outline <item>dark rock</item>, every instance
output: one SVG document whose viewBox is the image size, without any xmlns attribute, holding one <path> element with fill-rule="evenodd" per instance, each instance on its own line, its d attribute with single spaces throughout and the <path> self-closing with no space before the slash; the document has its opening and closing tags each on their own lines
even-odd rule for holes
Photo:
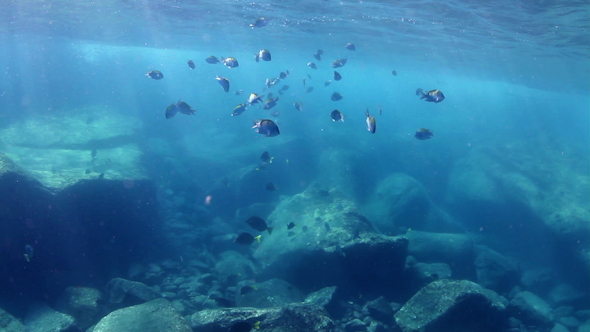
<svg viewBox="0 0 590 332">
<path fill-rule="evenodd" d="M 13 316 L 7 312 L 0 308 L 0 331 L 7 332 L 25 332 L 25 326 L 17 319 Z"/>
<path fill-rule="evenodd" d="M 516 261 L 508 258 L 484 246 L 477 246 L 477 255 L 475 261 L 475 265 L 477 277 L 477 282 L 484 287 L 502 293 L 507 292 L 512 288 L 519 283 L 520 277 L 519 267 Z"/>
<path fill-rule="evenodd" d="M 573 316 L 574 312 L 574 308 L 570 306 L 561 306 L 551 311 L 551 316 L 554 321 L 556 321 L 564 317 L 566 317 Z"/>
<path fill-rule="evenodd" d="M 548 294 L 548 291 L 552 289 L 555 285 L 555 281 L 556 277 L 554 271 L 550 269 L 530 269 L 523 272 L 520 282 L 522 286 L 526 289 L 539 295 L 544 296 Z"/>
<path fill-rule="evenodd" d="M 409 241 L 408 250 L 408 254 L 412 256 L 421 262 L 428 263 L 445 263 L 452 267 L 454 278 L 465 278 L 474 279 L 475 273 L 473 266 L 475 255 L 473 241 L 468 236 L 460 234 L 419 232 L 420 231 L 412 231 L 405 234 Z"/>
<path fill-rule="evenodd" d="M 416 263 L 409 267 L 408 267 L 404 273 L 409 284 L 413 288 L 418 288 L 418 289 L 431 282 L 442 279 L 450 279 L 452 275 L 452 271 L 448 264 L 444 263 Z"/>
<path fill-rule="evenodd" d="M 74 318 L 78 327 L 83 330 L 98 322 L 100 312 L 100 308 L 98 303 L 102 296 L 101 292 L 93 288 L 81 287 L 68 287 L 58 300 L 58 309 L 62 312 L 66 313 Z"/>
<path fill-rule="evenodd" d="M 304 290 L 332 286 L 346 285 L 346 289 L 356 288 L 357 290 L 376 289 L 380 290 L 387 289 L 393 291 L 390 280 L 400 276 L 403 269 L 406 255 L 407 241 L 404 237 L 392 237 L 376 234 L 371 224 L 363 215 L 359 214 L 353 202 L 346 199 L 336 192 L 318 200 L 315 188 L 310 188 L 302 193 L 282 200 L 266 222 L 275 227 L 273 234 L 262 238 L 261 242 L 253 256 L 262 266 L 261 274 L 270 278 L 276 277 L 287 281 Z M 288 236 L 289 231 L 286 225 L 295 220 L 297 226 L 291 230 L 294 236 Z M 304 226 L 308 231 L 303 231 Z"/>
<path fill-rule="evenodd" d="M 139 282 L 131 281 L 120 278 L 116 278 L 109 281 L 106 288 L 110 303 L 123 303 L 127 305 L 132 305 L 147 302 L 156 299 L 160 295 L 144 284 Z"/>
<path fill-rule="evenodd" d="M 367 331 L 367 327 L 365 323 L 356 317 L 355 319 L 349 321 L 345 323 L 343 327 L 345 332 L 356 332 Z"/>
<path fill-rule="evenodd" d="M 383 323 L 375 321 L 374 321 L 372 322 L 371 322 L 367 329 L 368 332 L 387 332 L 388 330 L 384 325 Z"/>
<path fill-rule="evenodd" d="M 551 330 L 551 332 L 569 332 L 569 330 L 564 326 L 560 324 L 555 324 L 555 325 Z"/>
<path fill-rule="evenodd" d="M 586 321 L 590 319 L 590 310 L 586 309 L 588 310 L 579 310 L 575 312 L 575 317 L 582 321 Z"/>
<path fill-rule="evenodd" d="M 243 281 L 238 284 L 235 299 L 236 305 L 239 307 L 249 307 L 260 308 L 281 306 L 302 301 L 303 298 L 300 292 L 292 285 L 280 279 L 273 279 L 253 285 L 251 281 Z M 253 290 L 249 292 L 242 292 L 242 287 L 249 287 Z M 255 285 L 256 289 L 251 288 Z"/>
<path fill-rule="evenodd" d="M 56 311 L 44 304 L 40 303 L 35 303 L 29 310 L 24 321 L 27 332 L 44 332 L 48 331 L 57 332 L 71 332 L 78 331 L 74 318 L 66 314 Z"/>
<path fill-rule="evenodd" d="M 367 302 L 363 308 L 363 312 L 367 312 L 370 317 L 376 320 L 385 323 L 390 324 L 393 320 L 394 311 L 390 303 L 382 296 L 374 300 Z"/>
<path fill-rule="evenodd" d="M 547 303 L 536 295 L 527 291 L 518 293 L 511 301 L 508 308 L 511 315 L 521 320 L 524 324 L 545 327 L 551 327 L 550 315 L 551 309 Z"/>
<path fill-rule="evenodd" d="M 477 284 L 467 281 L 440 280 L 433 282 L 421 290 L 404 305 L 395 315 L 395 321 L 404 332 L 419 331 L 427 332 L 434 331 L 486 331 L 493 332 L 502 330 L 507 325 L 506 307 L 507 301 L 499 296 L 495 292 L 483 288 Z"/>
<path fill-rule="evenodd" d="M 225 284 L 234 285 L 238 281 L 252 278 L 255 274 L 256 270 L 254 264 L 243 255 L 234 251 L 226 251 L 220 254 L 221 259 L 215 266 L 215 273 L 220 283 Z M 235 246 L 238 245 L 231 243 Z"/>
<path fill-rule="evenodd" d="M 228 331 L 231 326 L 237 322 L 246 321 L 252 324 L 260 321 L 260 331 L 273 332 L 341 332 L 341 329 L 336 326 L 323 308 L 318 306 L 307 304 L 291 304 L 283 307 L 276 307 L 260 309 L 250 308 L 234 308 L 203 310 L 193 314 L 190 318 L 190 324 L 194 332 L 207 332 Z"/>
<path fill-rule="evenodd" d="M 378 184 L 373 194 L 368 200 L 369 203 L 363 210 L 378 230 L 388 235 L 397 235 L 399 227 L 406 229 L 425 230 L 443 232 L 462 231 L 461 227 L 447 214 L 435 205 L 429 197 L 427 191 L 419 181 L 406 174 L 400 173 L 394 173 L 383 180 Z"/>
<path fill-rule="evenodd" d="M 157 299 L 145 303 L 117 310 L 111 313 L 99 321 L 91 332 L 118 332 L 122 331 L 129 332 L 160 332 L 164 331 L 171 332 L 192 332 L 190 327 L 184 319 L 174 308 L 170 302 L 164 299 Z"/>
<path fill-rule="evenodd" d="M 568 328 L 573 330 L 579 327 L 581 323 L 574 317 L 564 317 L 560 319 L 559 318 L 558 323 Z"/>
<path fill-rule="evenodd" d="M 548 298 L 549 303 L 555 305 L 561 305 L 576 304 L 585 297 L 584 296 L 581 291 L 575 288 L 569 284 L 559 284 L 550 291 Z"/>
<path fill-rule="evenodd" d="M 583 323 L 583 324 L 578 327 L 578 331 L 576 332 L 590 332 L 590 320 Z"/>
<path fill-rule="evenodd" d="M 310 294 L 308 294 L 304 301 L 304 303 L 325 307 L 330 305 L 333 300 L 335 293 L 337 289 L 336 285 L 331 287 L 326 287 L 319 290 Z"/>
</svg>

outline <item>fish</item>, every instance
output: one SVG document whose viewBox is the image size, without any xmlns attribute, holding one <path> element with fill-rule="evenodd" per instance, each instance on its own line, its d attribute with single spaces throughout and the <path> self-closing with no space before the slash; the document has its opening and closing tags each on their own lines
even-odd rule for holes
<svg viewBox="0 0 590 332">
<path fill-rule="evenodd" d="M 98 175 L 98 179 L 100 180 L 104 179 L 105 175 L 105 173 L 101 173 Z"/>
<path fill-rule="evenodd" d="M 289 71 L 288 70 L 285 72 L 281 72 L 279 76 L 280 79 L 284 79 L 289 75 Z"/>
<path fill-rule="evenodd" d="M 397 74 L 396 70 L 393 70 L 392 73 L 393 76 L 397 76 Z"/>
<path fill-rule="evenodd" d="M 153 71 L 150 71 L 145 75 L 155 80 L 159 80 L 163 79 L 163 75 L 160 71 L 156 70 L 151 70 Z"/>
<path fill-rule="evenodd" d="M 260 96 L 259 96 L 255 93 L 251 93 L 247 101 L 250 105 L 260 102 L 261 102 L 264 95 Z"/>
<path fill-rule="evenodd" d="M 334 92 L 331 96 L 331 100 L 334 101 L 338 101 L 344 98 L 342 96 L 340 93 L 336 92 Z"/>
<path fill-rule="evenodd" d="M 281 91 L 285 91 L 289 89 L 290 88 L 289 85 L 283 85 L 280 90 Z"/>
<path fill-rule="evenodd" d="M 256 329 L 260 329 L 260 321 L 256 322 L 257 323 L 252 324 L 246 321 L 242 321 L 236 323 L 231 326 L 228 332 L 249 332 L 253 329 L 258 330 Z"/>
<path fill-rule="evenodd" d="M 302 111 L 303 107 L 302 103 L 300 102 L 296 102 L 295 101 L 294 106 L 298 111 Z"/>
<path fill-rule="evenodd" d="M 378 111 L 378 114 L 381 116 L 383 112 L 382 107 L 380 104 Z"/>
<path fill-rule="evenodd" d="M 330 195 L 329 191 L 322 189 L 318 191 L 318 194 L 322 197 L 328 197 Z M 321 221 L 321 219 L 319 216 L 318 219 L 319 217 Z"/>
<path fill-rule="evenodd" d="M 97 151 L 98 150 L 94 149 L 91 151 L 91 155 L 92 159 L 95 159 L 97 155 Z"/>
<path fill-rule="evenodd" d="M 254 126 L 251 128 L 256 128 L 257 132 L 268 137 L 274 137 L 280 134 L 279 128 L 278 127 L 272 120 L 268 119 L 262 119 L 254 122 Z"/>
<path fill-rule="evenodd" d="M 277 98 L 267 99 L 265 102 L 263 108 L 265 110 L 269 110 L 273 108 L 276 104 L 279 99 L 279 97 L 275 97 Z"/>
<path fill-rule="evenodd" d="M 334 80 L 339 81 L 343 78 L 342 77 L 341 74 L 336 71 L 334 71 Z"/>
<path fill-rule="evenodd" d="M 238 91 L 234 91 L 234 95 L 241 95 L 243 92 L 243 90 L 236 90 Z"/>
<path fill-rule="evenodd" d="M 282 96 L 284 93 L 284 92 L 280 90 L 279 89 L 278 94 Z"/>
<path fill-rule="evenodd" d="M 216 64 L 220 63 L 220 61 L 217 57 L 213 56 L 210 56 L 206 58 L 205 61 L 210 64 Z"/>
<path fill-rule="evenodd" d="M 313 91 L 314 89 L 314 87 L 309 87 L 306 89 L 306 93 L 309 93 Z"/>
<path fill-rule="evenodd" d="M 255 59 L 258 63 L 261 58 L 264 61 L 271 61 L 271 55 L 269 51 L 265 49 L 261 49 L 258 53 L 255 54 Z"/>
<path fill-rule="evenodd" d="M 326 87 L 330 85 L 332 81 L 330 80 L 329 80 L 325 82 L 324 85 Z"/>
<path fill-rule="evenodd" d="M 335 110 L 331 112 L 331 117 L 334 122 L 339 122 L 337 121 L 344 122 L 344 116 L 339 110 Z"/>
<path fill-rule="evenodd" d="M 422 128 L 417 131 L 416 130 L 415 137 L 419 140 L 425 140 L 429 139 L 433 137 L 433 132 L 428 129 L 424 128 Z"/>
<path fill-rule="evenodd" d="M 186 103 L 179 100 L 176 104 L 172 104 L 168 106 L 165 112 L 165 116 L 167 120 L 172 118 L 178 113 L 189 115 L 194 115 L 196 111 L 191 109 L 191 107 Z"/>
<path fill-rule="evenodd" d="M 268 24 L 268 20 L 266 18 L 262 17 L 260 17 L 252 24 L 250 24 L 250 26 L 252 29 L 256 28 L 260 28 L 264 27 Z"/>
<path fill-rule="evenodd" d="M 85 172 L 85 174 L 90 174 L 91 172 L 91 170 L 90 169 L 86 169 Z"/>
<path fill-rule="evenodd" d="M 230 87 L 230 83 L 228 79 L 224 77 L 222 77 L 216 76 L 216 79 L 222 87 L 225 92 L 228 92 Z"/>
<path fill-rule="evenodd" d="M 261 235 L 259 235 L 255 237 L 249 233 L 245 232 L 242 232 L 237 236 L 233 242 L 240 245 L 247 246 L 251 245 L 254 241 L 256 241 L 260 244 Z"/>
<path fill-rule="evenodd" d="M 247 286 L 243 286 L 240 290 L 240 295 L 243 296 L 247 294 L 251 293 L 255 290 L 257 290 L 258 289 L 254 286 L 250 286 L 246 285 Z"/>
<path fill-rule="evenodd" d="M 312 62 L 308 62 L 307 64 L 310 68 L 315 69 L 317 69 L 317 65 L 316 64 Z"/>
<path fill-rule="evenodd" d="M 318 60 L 319 61 L 321 61 L 321 57 L 323 54 L 324 53 L 323 50 L 319 49 L 318 49 L 314 55 L 313 53 L 314 58 Z"/>
<path fill-rule="evenodd" d="M 347 43 L 345 46 L 345 48 L 352 51 L 356 51 L 356 48 L 354 44 L 352 43 Z"/>
<path fill-rule="evenodd" d="M 264 151 L 261 156 L 260 158 L 263 162 L 268 163 L 272 163 L 272 162 L 274 158 L 275 157 L 271 157 L 268 151 Z"/>
<path fill-rule="evenodd" d="M 307 76 L 309 79 L 313 79 L 312 78 L 310 74 L 307 74 Z"/>
<path fill-rule="evenodd" d="M 334 60 L 331 66 L 334 68 L 338 68 L 342 67 L 347 63 L 347 59 L 345 57 L 344 59 L 340 59 Z"/>
<path fill-rule="evenodd" d="M 268 182 L 265 187 L 266 190 L 270 191 L 274 191 L 278 189 L 278 187 L 272 183 L 270 182 Z"/>
<path fill-rule="evenodd" d="M 266 223 L 262 218 L 255 216 L 253 216 L 244 221 L 250 226 L 250 227 L 261 232 L 266 231 L 270 234 L 272 234 L 273 227 L 269 227 Z"/>
<path fill-rule="evenodd" d="M 420 99 L 425 99 L 425 101 L 430 102 L 438 103 L 443 101 L 445 98 L 444 94 L 439 90 L 438 89 L 432 90 L 429 91 L 425 93 L 423 89 L 420 88 L 416 90 L 416 95 L 421 96 Z"/>
<path fill-rule="evenodd" d="M 330 232 L 331 228 L 328 222 L 326 222 L 325 221 L 324 226 L 327 232 Z"/>
<path fill-rule="evenodd" d="M 272 94 L 274 93 L 269 93 L 267 97 L 270 99 L 271 97 L 272 99 L 274 95 Z"/>
<path fill-rule="evenodd" d="M 238 61 L 233 57 L 229 57 L 227 58 L 221 57 L 221 62 L 223 62 L 229 69 L 234 68 L 239 66 Z"/>
<path fill-rule="evenodd" d="M 376 122 L 374 118 L 374 117 L 369 114 L 369 110 L 367 108 L 366 113 L 366 117 L 367 130 L 372 133 L 375 134 L 376 130 Z"/>
<path fill-rule="evenodd" d="M 292 229 L 297 225 L 293 222 L 289 222 L 291 223 L 287 224 L 287 229 L 290 230 Z"/>
<path fill-rule="evenodd" d="M 307 85 L 306 84 L 306 80 L 304 77 L 302 81 L 303 82 L 303 86 Z"/>
<path fill-rule="evenodd" d="M 187 63 L 190 69 L 195 69 L 195 62 L 194 64 L 193 60 L 188 60 Z"/>
<path fill-rule="evenodd" d="M 272 78 L 274 79 L 267 78 L 265 83 L 266 87 L 271 88 L 280 81 L 279 80 L 278 78 Z"/>
<path fill-rule="evenodd" d="M 242 114 L 247 108 L 247 104 L 245 103 L 244 103 L 237 105 L 233 110 L 231 116 L 238 116 Z"/>
<path fill-rule="evenodd" d="M 27 262 L 29 262 L 33 259 L 34 255 L 34 250 L 29 244 L 25 245 L 25 253 L 23 254 Z"/>
</svg>

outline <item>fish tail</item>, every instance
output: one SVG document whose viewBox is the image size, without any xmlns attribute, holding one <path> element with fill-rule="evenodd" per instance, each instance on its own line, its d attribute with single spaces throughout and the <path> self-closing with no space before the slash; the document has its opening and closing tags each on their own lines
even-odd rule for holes
<svg viewBox="0 0 590 332">
<path fill-rule="evenodd" d="M 270 236 L 271 233 L 272 235 L 272 232 L 274 228 L 275 227 L 268 227 L 267 230 Z"/>
<path fill-rule="evenodd" d="M 425 95 L 423 91 L 423 89 L 419 88 L 416 91 L 416 95 L 424 97 Z"/>
</svg>

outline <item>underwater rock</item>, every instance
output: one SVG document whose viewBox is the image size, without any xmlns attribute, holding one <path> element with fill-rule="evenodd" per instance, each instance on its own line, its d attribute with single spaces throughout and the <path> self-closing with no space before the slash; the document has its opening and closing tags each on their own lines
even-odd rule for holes
<svg viewBox="0 0 590 332">
<path fill-rule="evenodd" d="M 365 323 L 361 320 L 357 318 L 356 318 L 349 321 L 344 324 L 343 328 L 345 332 L 363 332 L 367 331 L 367 327 Z"/>
<path fill-rule="evenodd" d="M 407 302 L 395 315 L 395 320 L 403 332 L 426 332 L 451 330 L 456 331 L 470 331 L 491 332 L 500 331 L 507 325 L 506 307 L 507 301 L 492 291 L 483 288 L 475 283 L 464 280 L 460 281 L 440 280 L 432 283 L 422 289 Z"/>
<path fill-rule="evenodd" d="M 435 233 L 415 231 L 410 231 L 405 236 L 409 239 L 408 253 L 420 262 L 431 263 L 445 263 L 452 267 L 453 278 L 465 278 L 474 279 L 475 275 L 473 264 L 475 257 L 474 247 L 473 242 L 470 237 L 461 234 L 439 233 Z"/>
<path fill-rule="evenodd" d="M 100 314 L 100 308 L 98 302 L 102 297 L 101 292 L 97 289 L 85 287 L 68 287 L 60 297 L 58 300 L 58 309 L 62 312 L 68 314 L 74 318 L 78 327 L 82 330 L 85 330 L 89 327 L 97 322 Z"/>
<path fill-rule="evenodd" d="M 370 317 L 381 322 L 385 323 L 389 325 L 393 320 L 395 312 L 390 303 L 382 296 L 381 296 L 376 299 L 371 301 L 368 301 L 365 305 L 363 309 L 363 313 L 367 313 Z"/>
<path fill-rule="evenodd" d="M 551 308 L 545 301 L 536 295 L 528 291 L 517 293 L 510 303 L 508 307 L 509 312 L 512 316 L 517 318 L 527 325 L 533 325 L 547 328 L 552 326 L 550 318 Z"/>
<path fill-rule="evenodd" d="M 149 287 L 142 283 L 119 278 L 114 278 L 109 281 L 106 287 L 106 291 L 109 297 L 109 302 L 116 304 L 122 303 L 129 305 L 137 304 L 147 302 L 155 299 L 160 296 Z"/>
<path fill-rule="evenodd" d="M 450 279 L 452 275 L 452 271 L 450 266 L 445 263 L 416 263 L 411 266 L 407 267 L 404 272 L 405 278 L 411 287 L 412 291 L 416 291 L 433 281 L 444 279 Z"/>
<path fill-rule="evenodd" d="M 372 289 L 395 288 L 391 281 L 401 274 L 404 266 L 408 240 L 402 237 L 392 237 L 376 234 L 370 222 L 358 212 L 355 205 L 337 192 L 333 191 L 327 196 L 319 196 L 315 188 L 311 187 L 302 193 L 283 199 L 267 220 L 268 224 L 274 228 L 272 235 L 263 237 L 253 256 L 261 266 L 263 275 L 267 274 L 269 278 L 277 277 L 287 281 L 304 290 L 344 284 L 349 288 L 353 284 L 361 289 Z M 287 225 L 292 222 L 296 225 L 292 229 L 288 229 Z"/>
<path fill-rule="evenodd" d="M 232 287 L 238 281 L 254 277 L 256 269 L 254 264 L 243 255 L 234 251 L 229 250 L 220 254 L 220 260 L 216 264 L 214 270 L 217 277 L 222 284 L 232 283 Z M 232 245 L 236 246 L 238 245 L 234 244 Z"/>
<path fill-rule="evenodd" d="M 41 303 L 34 303 L 29 309 L 24 319 L 24 323 L 27 332 L 44 332 L 48 331 L 61 332 L 75 331 L 75 322 L 74 318 L 66 314 L 54 310 L 45 304 Z"/>
<path fill-rule="evenodd" d="M 303 303 L 311 304 L 324 307 L 331 305 L 337 288 L 335 285 L 331 287 L 325 287 L 315 292 L 308 294 Z"/>
<path fill-rule="evenodd" d="M 13 332 L 25 332 L 25 326 L 17 319 L 9 313 L 4 310 L 0 308 L 0 331 Z"/>
<path fill-rule="evenodd" d="M 281 306 L 301 302 L 303 298 L 300 292 L 292 285 L 282 280 L 274 278 L 264 282 L 255 284 L 250 281 L 243 281 L 238 284 L 235 298 L 236 306 L 242 307 L 264 308 Z"/>
<path fill-rule="evenodd" d="M 378 184 L 363 210 L 376 228 L 383 233 L 389 235 L 394 235 L 398 234 L 400 228 L 406 229 L 425 230 L 440 232 L 448 232 L 461 231 L 462 229 L 450 216 L 435 205 L 428 196 L 427 190 L 417 180 L 406 174 L 400 173 L 395 173 L 390 175 Z"/>
<path fill-rule="evenodd" d="M 276 307 L 260 309 L 250 308 L 233 308 L 204 310 L 194 313 L 190 318 L 190 325 L 194 332 L 227 331 L 236 323 L 246 321 L 252 324 L 260 321 L 260 331 L 283 331 L 287 332 L 304 331 L 331 332 L 343 332 L 331 319 L 325 310 L 321 307 L 309 304 L 291 304 L 281 307 Z"/>
<path fill-rule="evenodd" d="M 497 252 L 490 249 L 484 246 L 476 246 L 476 254 L 475 265 L 477 277 L 477 281 L 482 287 L 494 290 L 495 291 L 501 293 L 507 292 L 516 285 L 518 285 L 520 280 L 520 274 L 519 267 L 516 261 L 506 257 Z"/>
<path fill-rule="evenodd" d="M 159 332 L 163 331 L 172 332 L 192 332 L 190 327 L 184 319 L 174 308 L 169 301 L 162 299 L 157 299 L 141 304 L 116 310 L 100 320 L 98 324 L 90 332 L 117 332 L 121 331 L 132 332 Z"/>
<path fill-rule="evenodd" d="M 582 301 L 584 298 L 583 292 L 575 288 L 569 284 L 562 283 L 554 287 L 550 292 L 548 296 L 548 300 L 553 306 L 564 305 L 578 304 L 580 302 L 579 304 L 585 303 L 587 302 Z"/>
</svg>

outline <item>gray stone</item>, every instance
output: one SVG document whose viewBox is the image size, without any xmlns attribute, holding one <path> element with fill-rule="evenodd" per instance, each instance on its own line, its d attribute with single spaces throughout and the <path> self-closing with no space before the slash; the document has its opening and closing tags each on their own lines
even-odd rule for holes
<svg viewBox="0 0 590 332">
<path fill-rule="evenodd" d="M 216 276 L 222 284 L 229 283 L 234 284 L 238 281 L 253 278 L 256 273 L 256 269 L 253 263 L 243 255 L 235 251 L 231 251 L 227 250 L 220 254 L 220 259 L 218 263 L 216 263 L 215 268 Z M 233 247 L 237 244 L 232 243 Z"/>
<path fill-rule="evenodd" d="M 118 332 L 122 331 L 129 332 L 160 332 L 164 331 L 171 332 L 192 332 L 190 327 L 184 319 L 174 308 L 170 302 L 164 299 L 157 299 L 141 304 L 116 310 L 100 320 L 94 328 L 92 332 Z"/>
<path fill-rule="evenodd" d="M 61 296 L 58 301 L 58 308 L 59 310 L 72 316 L 80 329 L 84 330 L 97 322 L 101 311 L 97 302 L 103 297 L 100 291 L 93 288 L 83 287 L 68 287 Z"/>
<path fill-rule="evenodd" d="M 569 330 L 564 326 L 560 324 L 555 324 L 555 325 L 551 330 L 551 332 L 569 332 Z"/>
<path fill-rule="evenodd" d="M 574 317 L 564 317 L 560 319 L 559 319 L 558 323 L 559 323 L 562 325 L 568 327 L 566 328 L 574 329 L 580 326 L 581 325 L 579 320 L 578 320 Z"/>
<path fill-rule="evenodd" d="M 131 281 L 120 278 L 116 278 L 110 280 L 106 288 L 110 303 L 121 303 L 125 302 L 126 304 L 131 303 L 135 304 L 147 302 L 155 299 L 160 296 L 153 290 L 144 284 L 139 282 Z"/>
<path fill-rule="evenodd" d="M 418 284 L 422 286 L 436 280 L 443 279 L 450 279 L 452 275 L 451 269 L 449 265 L 445 263 L 417 263 L 412 266 L 406 269 L 406 274 L 413 284 Z"/>
<path fill-rule="evenodd" d="M 303 298 L 300 292 L 292 285 L 282 280 L 274 278 L 264 282 L 253 285 L 252 281 L 243 281 L 238 283 L 236 295 L 235 296 L 236 306 L 241 307 L 249 307 L 260 308 L 280 306 L 298 302 L 302 302 Z M 242 292 L 242 287 L 250 287 L 251 291 L 249 292 Z M 257 287 L 252 290 L 253 286 Z"/>
<path fill-rule="evenodd" d="M 328 306 L 332 301 L 337 288 L 335 285 L 331 287 L 326 287 L 319 290 L 310 294 L 308 294 L 304 301 L 306 303 L 324 307 Z"/>
<path fill-rule="evenodd" d="M 395 315 L 395 321 L 404 332 L 412 332 L 416 331 L 427 332 L 451 329 L 455 331 L 487 331 L 492 332 L 499 331 L 507 325 L 506 307 L 507 301 L 499 296 L 494 291 L 484 289 L 480 285 L 467 281 L 438 280 L 432 283 L 422 289 L 407 302 Z"/>
<path fill-rule="evenodd" d="M 508 258 L 484 246 L 477 246 L 475 264 L 477 278 L 477 282 L 485 288 L 491 289 L 495 291 L 503 293 L 508 291 L 518 284 L 520 277 L 519 267 L 516 261 Z"/>
<path fill-rule="evenodd" d="M 260 321 L 260 331 L 271 332 L 341 332 L 341 330 L 331 319 L 323 308 L 318 306 L 307 304 L 292 304 L 282 307 L 276 307 L 260 309 L 252 308 L 233 308 L 204 310 L 194 313 L 190 318 L 190 324 L 194 332 L 228 331 L 231 326 L 238 322 L 246 321 L 252 324 Z"/>
<path fill-rule="evenodd" d="M 400 276 L 403 269 L 406 255 L 407 239 L 400 237 L 392 237 L 376 234 L 369 220 L 358 212 L 354 203 L 333 191 L 327 196 L 319 196 L 316 188 L 312 186 L 302 193 L 283 199 L 266 222 L 275 227 L 272 235 L 262 237 L 262 242 L 257 248 L 253 256 L 262 267 L 261 275 L 270 278 L 276 277 L 287 281 L 302 289 L 316 289 L 322 287 L 342 284 L 353 285 L 361 289 L 372 288 L 383 289 L 386 285 L 391 285 L 390 280 Z M 293 221 L 298 225 L 289 231 L 286 225 Z M 371 284 L 365 281 L 372 280 Z"/>
<path fill-rule="evenodd" d="M 24 323 L 27 332 L 45 332 L 49 331 L 54 332 L 72 332 L 78 330 L 76 326 L 74 318 L 66 314 L 54 310 L 45 304 L 37 303 L 30 307 L 25 317 Z"/>
<path fill-rule="evenodd" d="M 415 231 L 410 231 L 405 236 L 409 239 L 408 253 L 420 262 L 429 263 L 445 263 L 453 267 L 453 278 L 471 277 L 476 273 L 473 269 L 473 264 L 475 257 L 474 244 L 470 237 L 461 234 L 441 233 L 435 233 Z"/>
<path fill-rule="evenodd" d="M 511 301 L 509 307 L 509 311 L 512 315 L 520 320 L 525 324 L 546 327 L 551 326 L 550 317 L 551 308 L 545 301 L 536 295 L 528 291 L 524 291 L 517 294 Z"/>
<path fill-rule="evenodd" d="M 345 332 L 358 332 L 367 331 L 367 327 L 365 323 L 356 317 L 355 319 L 349 321 L 345 323 L 343 327 Z"/>
<path fill-rule="evenodd" d="M 564 317 L 566 317 L 573 316 L 574 312 L 574 308 L 570 306 L 562 306 L 552 310 L 551 315 L 551 316 L 555 322 L 556 321 Z"/>
<path fill-rule="evenodd" d="M 584 310 L 579 310 L 575 312 L 575 315 L 579 320 L 584 321 L 589 320 L 590 318 L 590 310 L 588 309 Z"/>
<path fill-rule="evenodd" d="M 5 332 L 25 332 L 25 326 L 17 319 L 9 313 L 4 310 L 0 308 L 0 331 Z"/>
<path fill-rule="evenodd" d="M 376 299 L 371 301 L 368 301 L 365 305 L 363 309 L 363 313 L 367 312 L 370 317 L 378 321 L 389 324 L 393 321 L 394 310 L 388 301 L 382 296 L 381 296 Z"/>
<path fill-rule="evenodd" d="M 585 322 L 579 326 L 577 332 L 590 332 L 590 320 Z"/>
</svg>

